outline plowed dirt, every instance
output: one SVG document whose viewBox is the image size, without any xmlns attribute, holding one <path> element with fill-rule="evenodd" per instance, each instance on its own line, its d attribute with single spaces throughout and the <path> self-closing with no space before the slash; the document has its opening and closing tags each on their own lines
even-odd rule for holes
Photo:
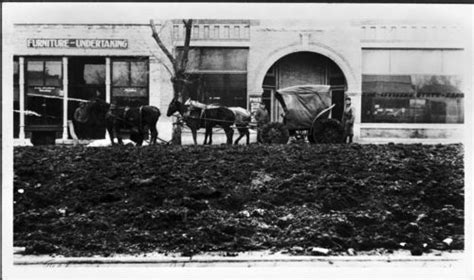
<svg viewBox="0 0 474 280">
<path fill-rule="evenodd" d="M 463 149 L 461 145 L 355 145 L 333 145 L 219 146 L 205 147 L 201 146 L 105 147 L 98 148 L 53 146 L 49 147 L 23 147 L 14 149 L 14 245 L 26 247 L 25 254 L 58 254 L 69 256 L 111 255 L 116 253 L 179 252 L 186 256 L 208 251 L 285 250 L 293 254 L 322 254 L 316 247 L 330 249 L 329 254 L 341 254 L 351 248 L 356 252 L 377 249 L 393 250 L 402 247 L 410 249 L 414 255 L 428 250 L 464 249 L 464 180 Z"/>
</svg>

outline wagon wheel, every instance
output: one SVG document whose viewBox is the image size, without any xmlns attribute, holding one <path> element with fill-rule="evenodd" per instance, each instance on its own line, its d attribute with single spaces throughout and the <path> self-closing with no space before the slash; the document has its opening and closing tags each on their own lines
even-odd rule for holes
<svg viewBox="0 0 474 280">
<path fill-rule="evenodd" d="M 343 133 L 343 129 L 341 124 L 338 120 L 334 119 L 318 119 L 313 122 L 313 126 L 311 130 L 312 132 L 312 136 L 314 143 L 339 143 L 342 141 Z"/>
<path fill-rule="evenodd" d="M 313 129 L 311 129 L 313 128 L 309 129 L 307 136 L 309 142 L 311 143 L 315 143 L 313 135 Z"/>
<path fill-rule="evenodd" d="M 273 122 L 262 127 L 261 135 L 263 143 L 272 144 L 285 144 L 288 142 L 289 138 L 289 131 L 283 123 Z"/>
</svg>

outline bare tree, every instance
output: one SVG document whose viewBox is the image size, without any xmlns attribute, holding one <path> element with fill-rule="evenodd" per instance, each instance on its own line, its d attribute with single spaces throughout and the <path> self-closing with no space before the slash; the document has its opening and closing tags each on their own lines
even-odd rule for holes
<svg viewBox="0 0 474 280">
<path fill-rule="evenodd" d="M 179 62 L 178 57 L 174 57 L 171 52 L 164 44 L 159 36 L 154 23 L 153 20 L 150 20 L 150 24 L 152 31 L 152 36 L 158 45 L 161 50 L 169 60 L 172 66 L 171 76 L 172 74 L 171 80 L 173 87 L 174 97 L 179 99 L 182 103 L 187 97 L 187 87 L 191 82 L 186 74 L 186 70 L 188 59 L 193 19 L 189 19 L 187 20 L 182 20 L 185 28 L 185 40 L 183 48 L 182 54 Z M 173 144 L 181 144 L 181 125 L 175 124 L 173 127 L 173 133 L 172 140 Z"/>
</svg>

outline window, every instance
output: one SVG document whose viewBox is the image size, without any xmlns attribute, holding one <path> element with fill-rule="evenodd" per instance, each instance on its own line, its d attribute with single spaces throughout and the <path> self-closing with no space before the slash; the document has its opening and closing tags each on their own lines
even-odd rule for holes
<svg viewBox="0 0 474 280">
<path fill-rule="evenodd" d="M 247 65 L 248 49 L 244 48 L 223 48 L 204 47 L 200 48 L 191 48 L 189 54 L 188 70 L 195 82 L 190 88 L 190 97 L 204 103 L 214 103 L 226 106 L 237 106 L 247 108 Z M 182 53 L 182 48 L 176 49 L 179 57 Z"/>
<path fill-rule="evenodd" d="M 213 38 L 217 39 L 220 38 L 220 26 L 216 25 L 215 27 L 214 25 L 214 34 Z"/>
<path fill-rule="evenodd" d="M 112 60 L 112 103 L 122 106 L 136 106 L 147 105 L 149 102 L 148 87 L 148 58 L 135 58 L 125 59 L 121 58 Z"/>
<path fill-rule="evenodd" d="M 199 38 L 199 25 L 195 25 L 192 30 L 192 38 L 197 39 Z"/>
<path fill-rule="evenodd" d="M 235 26 L 234 29 L 234 38 L 240 39 L 238 38 L 242 37 L 240 35 L 240 28 L 239 26 Z"/>
<path fill-rule="evenodd" d="M 461 84 L 461 80 L 459 76 L 438 75 L 363 75 L 362 96 L 362 122 L 411 123 L 464 123 L 464 95 L 459 89 Z"/>
<path fill-rule="evenodd" d="M 223 38 L 227 38 L 226 39 L 230 38 L 230 26 L 224 26 L 224 31 Z"/>
<path fill-rule="evenodd" d="M 247 93 L 246 92 L 246 74 L 201 74 L 198 86 L 200 87 L 198 91 L 200 96 L 195 96 L 196 99 L 208 104 L 217 104 L 230 107 L 235 106 L 246 108 L 247 103 L 246 100 Z"/>
<path fill-rule="evenodd" d="M 14 138 L 18 138 L 19 136 L 19 116 L 20 118 L 19 109 L 20 109 L 19 102 L 19 61 L 18 57 L 14 57 L 14 74 L 13 78 L 14 92 L 13 98 L 14 120 Z"/>
<path fill-rule="evenodd" d="M 188 71 L 237 71 L 246 72 L 247 66 L 248 49 L 244 48 L 219 48 L 207 47 L 205 48 L 192 48 L 189 50 L 188 59 L 189 61 L 187 67 Z M 177 50 L 178 54 L 178 58 L 181 59 L 182 51 L 182 47 Z"/>
<path fill-rule="evenodd" d="M 62 125 L 62 110 L 63 112 L 62 87 L 63 80 L 62 73 L 62 62 L 60 58 L 35 58 L 26 58 L 26 89 L 25 108 L 28 112 L 25 116 L 25 125 Z"/>
</svg>

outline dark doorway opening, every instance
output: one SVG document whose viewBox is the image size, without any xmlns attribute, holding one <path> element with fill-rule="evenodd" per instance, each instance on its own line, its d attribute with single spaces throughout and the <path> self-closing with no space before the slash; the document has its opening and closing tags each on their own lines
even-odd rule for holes
<svg viewBox="0 0 474 280">
<path fill-rule="evenodd" d="M 335 104 L 335 106 L 332 110 L 331 114 L 331 118 L 341 121 L 344 109 L 345 104 L 344 106 L 345 92 L 344 87 L 333 87 L 332 86 L 331 91 L 332 104 Z"/>
<path fill-rule="evenodd" d="M 275 101 L 273 95 L 271 98 L 271 90 L 276 90 L 292 86 L 308 84 L 322 84 L 331 86 L 332 102 L 335 106 L 331 113 L 331 118 L 341 120 L 344 108 L 344 101 L 346 86 L 346 80 L 342 71 L 336 63 L 327 57 L 317 53 L 309 52 L 296 52 L 283 57 L 274 63 L 267 72 L 262 85 L 264 92 L 263 101 L 274 105 L 268 107 L 272 112 L 272 121 L 280 121 L 280 114 L 282 111 L 278 102 Z"/>
<path fill-rule="evenodd" d="M 68 79 L 69 83 L 68 90 L 68 94 L 70 98 L 86 100 L 90 100 L 94 98 L 99 98 L 105 101 L 105 82 L 106 74 L 105 57 L 70 57 L 68 64 Z M 81 102 L 73 100 L 69 100 L 68 103 L 68 119 L 73 121 L 75 132 L 79 139 L 101 139 L 105 138 L 105 122 L 100 122 L 91 124 L 87 123 L 80 123 L 74 120 L 74 112 L 81 106 Z"/>
</svg>

